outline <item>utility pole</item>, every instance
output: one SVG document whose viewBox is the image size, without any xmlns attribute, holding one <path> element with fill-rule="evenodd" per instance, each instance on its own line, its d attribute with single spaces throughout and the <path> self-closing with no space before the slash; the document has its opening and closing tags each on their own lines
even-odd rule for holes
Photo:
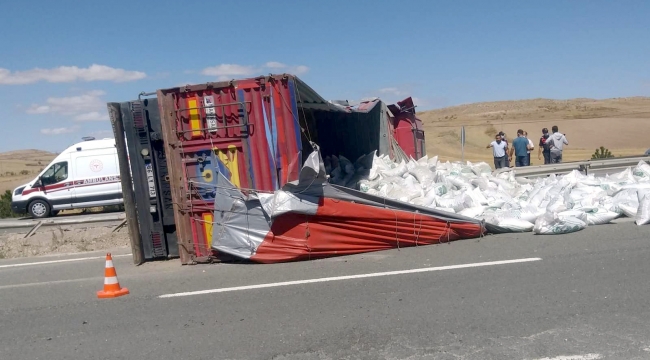
<svg viewBox="0 0 650 360">
<path fill-rule="evenodd" d="M 115 144 L 117 151 L 124 204 L 125 211 L 134 264 L 139 265 L 144 262 L 144 258 L 142 250 L 142 243 L 136 211 L 131 176 L 127 153 L 121 109 L 119 103 L 108 103 L 107 107 L 115 138 Z"/>
<path fill-rule="evenodd" d="M 464 151 L 466 135 L 465 132 L 465 128 L 463 125 L 461 128 L 461 140 L 460 138 L 461 144 L 461 161 L 464 162 Z"/>
</svg>

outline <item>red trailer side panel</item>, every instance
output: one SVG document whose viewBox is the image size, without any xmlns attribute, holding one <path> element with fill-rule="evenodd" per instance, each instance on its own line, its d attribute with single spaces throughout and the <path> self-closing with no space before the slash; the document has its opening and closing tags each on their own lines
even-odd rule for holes
<svg viewBox="0 0 650 360">
<path fill-rule="evenodd" d="M 236 186 L 244 190 L 275 191 L 287 182 L 296 180 L 302 163 L 302 143 L 296 103 L 294 78 L 290 76 L 271 76 L 237 81 L 206 84 L 161 90 L 157 92 L 161 109 L 161 119 L 168 158 L 170 179 L 173 188 L 172 195 L 175 206 L 181 258 L 182 263 L 190 263 L 193 258 L 211 255 L 210 242 L 211 214 L 216 193 L 216 171 L 222 174 Z"/>
<path fill-rule="evenodd" d="M 393 133 L 397 142 L 407 155 L 417 160 L 426 154 L 425 139 L 422 121 L 416 116 L 415 107 L 411 97 L 397 103 L 397 105 L 390 105 L 389 108 L 393 114 Z"/>
</svg>

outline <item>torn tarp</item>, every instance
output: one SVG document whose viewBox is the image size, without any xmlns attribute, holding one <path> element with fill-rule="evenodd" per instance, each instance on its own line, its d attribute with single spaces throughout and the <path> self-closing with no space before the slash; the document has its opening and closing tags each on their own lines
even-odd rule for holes
<svg viewBox="0 0 650 360">
<path fill-rule="evenodd" d="M 483 222 L 462 216 L 392 200 L 330 185 L 326 180 L 323 162 L 318 151 L 314 151 L 303 166 L 298 182 L 287 184 L 280 190 L 272 194 L 243 194 L 219 174 L 219 189 L 215 206 L 212 248 L 217 251 L 256 262 L 269 263 L 303 260 L 438 243 L 481 236 L 486 231 Z"/>
</svg>

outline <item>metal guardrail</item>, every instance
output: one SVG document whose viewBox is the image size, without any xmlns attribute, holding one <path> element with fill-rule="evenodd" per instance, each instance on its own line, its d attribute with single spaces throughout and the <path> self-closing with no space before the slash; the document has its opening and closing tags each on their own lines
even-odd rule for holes
<svg viewBox="0 0 650 360">
<path fill-rule="evenodd" d="M 118 222 L 123 220 L 126 218 L 124 213 L 108 213 L 106 214 L 95 214 L 85 215 L 65 216 L 50 218 L 42 220 L 26 219 L 22 220 L 8 219 L 0 219 L 0 229 L 30 228 L 33 227 L 39 223 L 43 226 L 56 226 L 73 225 L 93 223 L 110 222 Z"/>
<path fill-rule="evenodd" d="M 638 156 L 634 157 L 624 157 L 604 159 L 596 159 L 574 162 L 570 162 L 558 164 L 553 164 L 521 167 L 505 168 L 494 171 L 493 174 L 497 175 L 501 173 L 513 171 L 516 177 L 538 177 L 547 176 L 551 174 L 562 175 L 577 170 L 583 174 L 587 175 L 595 171 L 599 172 L 605 170 L 612 170 L 612 172 L 621 171 L 628 167 L 634 167 L 641 161 L 650 162 L 650 156 Z"/>
</svg>

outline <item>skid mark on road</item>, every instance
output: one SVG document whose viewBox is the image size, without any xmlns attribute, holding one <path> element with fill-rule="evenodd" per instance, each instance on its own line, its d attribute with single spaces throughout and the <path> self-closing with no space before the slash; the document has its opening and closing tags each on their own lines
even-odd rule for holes
<svg viewBox="0 0 650 360">
<path fill-rule="evenodd" d="M 321 278 L 272 283 L 253 285 L 223 288 L 187 292 L 167 294 L 159 296 L 159 298 L 168 298 L 189 296 L 238 291 L 277 287 L 317 283 L 347 280 L 377 277 L 419 273 L 448 270 L 470 268 L 510 264 L 530 262 L 543 260 L 540 258 L 526 258 L 520 259 L 455 265 L 438 267 L 431 267 L 394 271 L 342 276 Z"/>
<path fill-rule="evenodd" d="M 34 262 L 20 263 L 12 264 L 0 265 L 0 269 L 3 268 L 9 268 L 20 267 L 41 265 L 62 263 L 82 261 L 102 259 L 106 259 L 106 256 L 96 256 L 94 257 L 74 258 L 70 259 L 52 260 L 48 261 Z M 120 257 L 130 256 L 133 254 L 122 254 L 118 255 L 112 255 L 113 258 Z"/>
</svg>

